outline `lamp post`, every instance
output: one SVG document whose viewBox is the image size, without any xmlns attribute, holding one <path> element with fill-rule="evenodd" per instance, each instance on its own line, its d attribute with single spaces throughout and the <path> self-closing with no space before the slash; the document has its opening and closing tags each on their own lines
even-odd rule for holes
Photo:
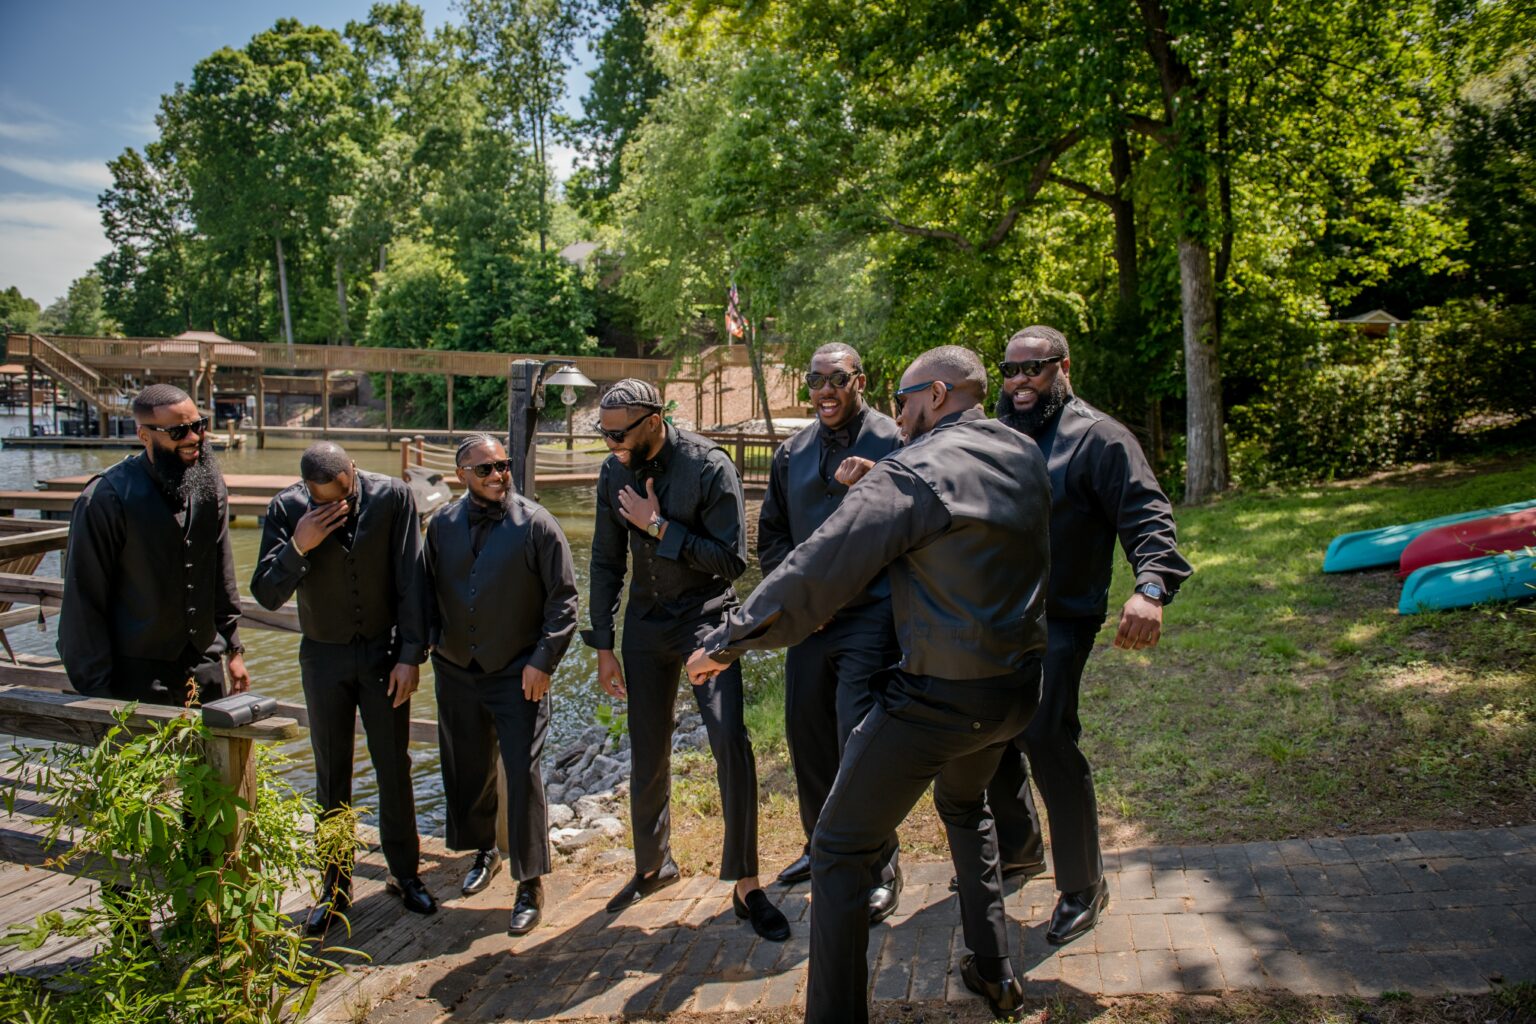
<svg viewBox="0 0 1536 1024">
<path fill-rule="evenodd" d="M 541 363 L 535 360 L 520 359 L 512 361 L 509 370 L 509 413 L 508 448 L 513 484 L 519 493 L 537 499 L 533 489 L 535 477 L 537 419 L 544 405 L 544 387 L 551 386 L 562 387 L 561 402 L 567 406 L 568 425 L 578 388 L 596 386 L 568 359 L 555 359 Z"/>
</svg>

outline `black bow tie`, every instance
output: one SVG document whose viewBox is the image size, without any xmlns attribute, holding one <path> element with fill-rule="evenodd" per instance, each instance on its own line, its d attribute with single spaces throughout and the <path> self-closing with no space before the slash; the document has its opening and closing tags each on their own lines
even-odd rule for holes
<svg viewBox="0 0 1536 1024">
<path fill-rule="evenodd" d="M 493 523 L 498 522 L 506 516 L 506 507 L 500 503 L 488 505 L 472 499 L 469 503 L 469 524 L 473 527 L 482 523 Z"/>
<path fill-rule="evenodd" d="M 821 433 L 821 440 L 824 445 L 845 448 L 851 447 L 852 441 L 852 433 L 848 425 L 834 430 L 822 426 Z"/>
</svg>

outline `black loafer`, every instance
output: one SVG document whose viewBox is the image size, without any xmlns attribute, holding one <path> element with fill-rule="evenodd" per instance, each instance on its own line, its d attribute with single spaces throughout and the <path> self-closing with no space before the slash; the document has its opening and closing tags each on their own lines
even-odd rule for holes
<svg viewBox="0 0 1536 1024">
<path fill-rule="evenodd" d="M 1044 873 L 1046 869 L 1045 859 L 1040 859 L 1017 863 L 1004 862 L 1001 866 L 1001 876 L 1003 885 L 1005 889 L 1016 880 L 1027 880 Z M 949 892 L 958 892 L 958 878 L 952 877 L 949 884 Z"/>
<path fill-rule="evenodd" d="M 333 919 L 349 910 L 351 905 L 351 876 L 334 868 L 328 868 L 317 903 L 309 912 L 305 921 L 305 931 L 308 936 L 320 936 L 325 934 Z"/>
<path fill-rule="evenodd" d="M 406 910 L 417 914 L 428 915 L 436 913 L 438 906 L 436 901 L 423 884 L 419 876 L 401 880 L 390 876 L 386 882 L 386 890 L 391 893 L 400 897 Z"/>
<path fill-rule="evenodd" d="M 780 872 L 777 877 L 777 881 L 780 885 L 789 886 L 810 880 L 811 874 L 811 864 L 808 852 L 804 852 L 801 856 Z"/>
<path fill-rule="evenodd" d="M 984 997 L 996 1021 L 1016 1021 L 1016 1011 L 1023 1005 L 1023 991 L 1018 981 L 1011 976 L 1001 982 L 990 982 L 981 977 L 975 963 L 975 956 L 969 953 L 961 960 L 961 978 L 969 990 Z"/>
<path fill-rule="evenodd" d="M 761 938 L 781 943 L 790 937 L 790 928 L 786 917 L 771 902 L 760 887 L 748 893 L 744 901 L 737 895 L 733 886 L 732 899 L 734 912 L 739 919 L 749 919 L 754 930 Z"/>
<path fill-rule="evenodd" d="M 1108 906 L 1107 884 L 1102 878 L 1098 883 L 1087 889 L 1061 895 L 1053 912 L 1046 935 L 1047 941 L 1053 945 L 1063 945 L 1091 930 L 1096 924 L 1099 916 Z"/>
<path fill-rule="evenodd" d="M 526 934 L 535 928 L 540 922 L 543 902 L 543 892 L 541 880 L 537 878 L 519 882 L 515 902 L 511 914 L 508 930 L 508 935 L 517 936 Z"/>
<path fill-rule="evenodd" d="M 462 895 L 469 896 L 484 891 L 501 868 L 502 862 L 499 850 L 494 849 L 477 851 L 473 863 L 466 875 L 461 887 Z"/>
<path fill-rule="evenodd" d="M 647 876 L 636 875 L 610 899 L 606 906 L 607 913 L 617 913 L 659 890 L 676 883 L 681 876 L 676 863 L 668 859 L 655 875 Z"/>
<path fill-rule="evenodd" d="M 871 889 L 868 900 L 869 924 L 875 925 L 890 917 L 898 909 L 900 896 L 903 886 L 902 875 L 898 872 L 894 878 Z"/>
</svg>

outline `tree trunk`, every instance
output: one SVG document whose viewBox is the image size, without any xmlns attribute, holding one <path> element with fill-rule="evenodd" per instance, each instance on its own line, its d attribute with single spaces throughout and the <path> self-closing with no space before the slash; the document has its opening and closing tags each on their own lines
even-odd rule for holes
<svg viewBox="0 0 1536 1024">
<path fill-rule="evenodd" d="M 294 344 L 291 313 L 289 301 L 285 260 L 281 237 L 275 236 L 276 256 L 278 268 L 280 301 L 283 323 L 285 343 L 287 347 L 288 359 L 292 361 Z"/>
<path fill-rule="evenodd" d="M 1201 503 L 1227 487 L 1227 466 L 1222 409 L 1221 382 L 1217 340 L 1214 282 L 1209 247 L 1194 235 L 1184 235 L 1178 242 L 1186 381 L 1187 421 L 1187 458 L 1184 500 L 1188 503 Z"/>
<path fill-rule="evenodd" d="M 750 322 L 745 340 L 747 345 L 753 380 L 763 412 L 767 433 L 771 435 L 774 431 L 760 348 L 757 342 L 756 323 Z"/>
<path fill-rule="evenodd" d="M 1114 221 L 1114 255 L 1117 265 L 1117 317 L 1123 325 L 1136 325 L 1139 321 L 1139 276 L 1134 201 L 1130 195 L 1130 180 L 1132 173 L 1132 159 L 1129 145 L 1123 130 L 1117 130 L 1111 141 L 1111 175 L 1114 188 L 1114 200 L 1110 205 Z"/>
<path fill-rule="evenodd" d="M 341 256 L 337 255 L 335 259 L 335 277 L 340 325 L 340 331 L 339 340 L 343 346 L 352 346 L 352 339 L 348 319 L 348 308 L 344 270 Z"/>
</svg>

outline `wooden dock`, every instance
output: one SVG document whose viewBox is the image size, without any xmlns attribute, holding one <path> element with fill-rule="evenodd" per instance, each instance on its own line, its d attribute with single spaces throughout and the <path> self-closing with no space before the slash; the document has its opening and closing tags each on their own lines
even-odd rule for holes
<svg viewBox="0 0 1536 1024">
<path fill-rule="evenodd" d="M 84 437 L 76 435 L 46 434 L 31 436 L 19 435 L 0 438 L 0 447 L 7 448 L 51 449 L 118 449 L 128 451 L 137 451 L 143 449 L 143 442 L 135 437 Z M 222 451 L 242 447 L 246 436 L 238 434 L 232 438 L 227 435 L 210 435 L 208 439 L 213 450 Z"/>
</svg>

